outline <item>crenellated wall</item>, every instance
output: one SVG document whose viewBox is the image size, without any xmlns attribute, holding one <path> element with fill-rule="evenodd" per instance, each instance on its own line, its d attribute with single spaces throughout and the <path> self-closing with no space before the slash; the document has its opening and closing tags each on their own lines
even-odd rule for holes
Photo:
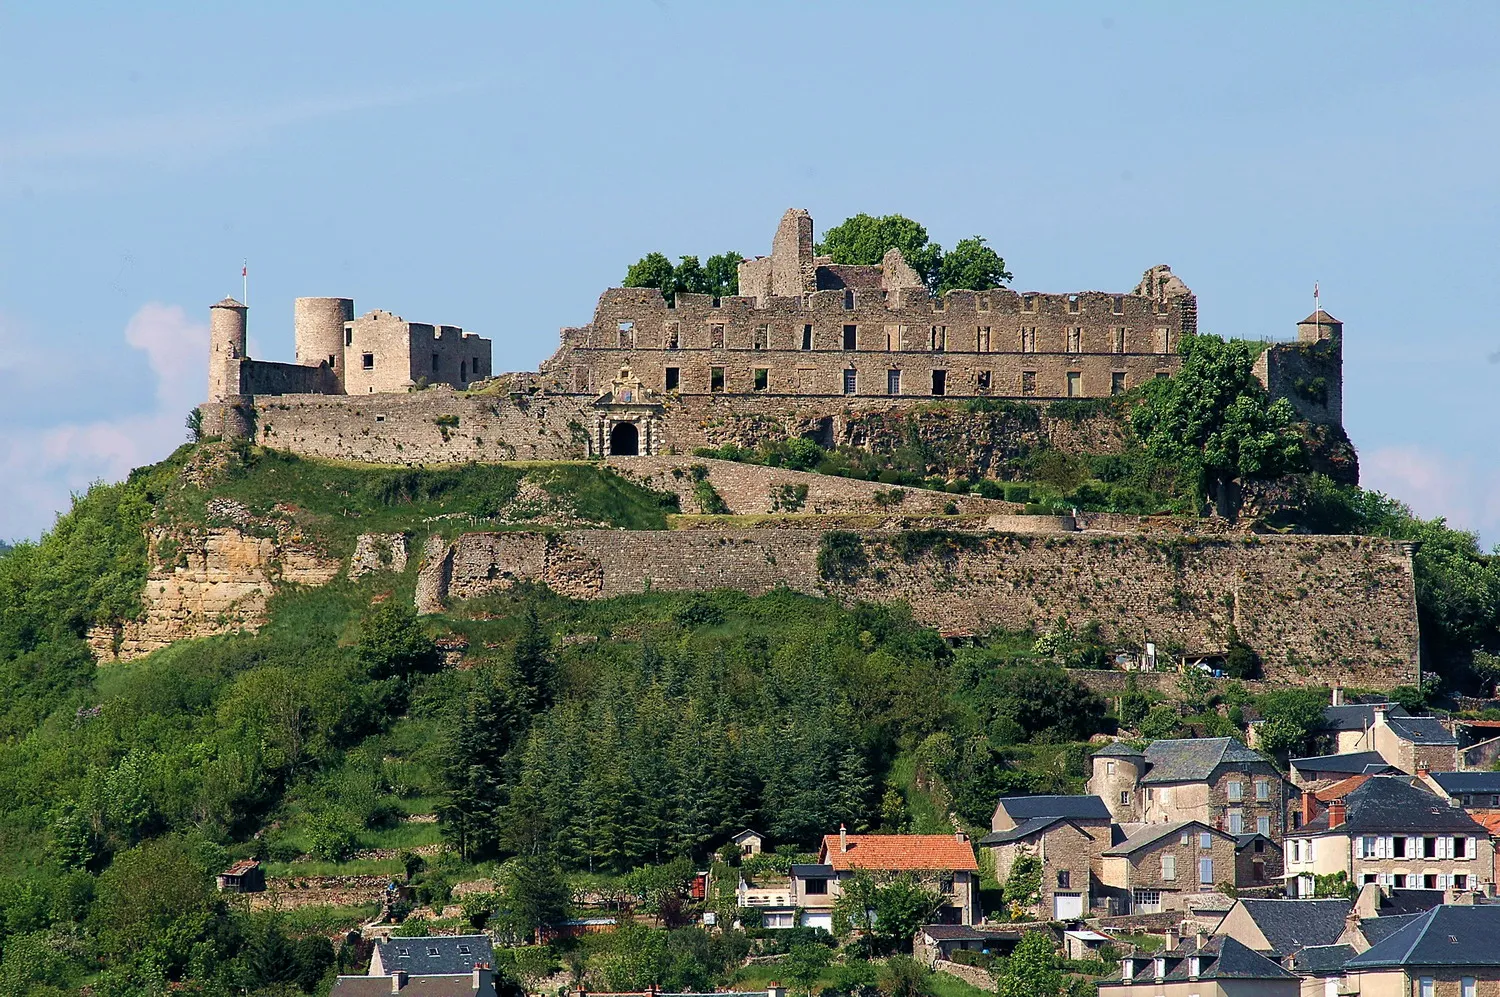
<svg viewBox="0 0 1500 997">
<path fill-rule="evenodd" d="M 433 612 L 448 600 L 474 598 L 524 580 L 544 583 L 566 596 L 589 599 L 641 592 L 732 588 L 755 594 L 783 587 L 810 594 L 878 602 L 905 600 L 919 620 L 944 630 L 982 633 L 993 627 L 1020 628 L 1066 619 L 1075 628 L 1096 620 L 1110 637 L 1126 643 L 1155 642 L 1193 652 L 1223 652 L 1230 625 L 1263 656 L 1268 678 L 1293 684 L 1338 683 L 1380 688 L 1415 680 L 1418 634 L 1410 549 L 1401 543 L 1366 537 L 1151 537 L 1134 534 L 1081 533 L 1046 536 L 880 532 L 859 533 L 864 562 L 844 580 L 823 578 L 817 558 L 824 534 L 816 530 L 750 529 L 665 532 L 591 531 L 466 534 L 450 545 L 429 546 L 419 582 L 419 610 Z"/>
</svg>

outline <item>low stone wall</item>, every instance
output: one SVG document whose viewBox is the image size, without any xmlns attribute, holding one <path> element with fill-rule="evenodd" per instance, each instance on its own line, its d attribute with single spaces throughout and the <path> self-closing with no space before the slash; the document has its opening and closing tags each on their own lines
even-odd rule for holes
<svg viewBox="0 0 1500 997">
<path fill-rule="evenodd" d="M 729 587 L 757 595 L 779 587 L 854 601 L 906 601 L 919 621 L 952 632 L 984 632 L 996 627 L 1019 629 L 1064 619 L 1076 628 L 1097 620 L 1109 638 L 1180 646 L 1189 653 L 1223 652 L 1231 625 L 1262 657 L 1268 679 L 1295 684 L 1330 683 L 1382 688 L 1413 681 L 1418 635 L 1410 549 L 1400 543 L 1365 537 L 1261 537 L 1170 540 L 1122 534 L 1062 534 L 1040 537 L 1006 533 L 864 532 L 844 551 L 842 577 L 824 578 L 817 567 L 823 532 L 791 529 L 704 530 L 659 532 L 577 530 L 555 534 L 497 533 L 467 534 L 450 544 L 430 539 L 418 587 L 418 609 L 432 613 L 450 599 L 470 599 L 524 581 L 540 582 L 571 598 L 594 599 L 648 591 L 695 591 Z"/>
<path fill-rule="evenodd" d="M 938 959 L 932 964 L 935 970 L 958 978 L 980 989 L 990 992 L 996 991 L 999 983 L 990 971 L 976 966 L 972 966 L 946 960 Z"/>
<path fill-rule="evenodd" d="M 1068 675 L 1099 695 L 1108 698 L 1119 697 L 1125 693 L 1133 679 L 1138 689 L 1143 693 L 1156 693 L 1169 698 L 1176 698 L 1182 675 L 1176 671 L 1141 672 L 1137 671 L 1106 671 L 1087 669 L 1068 669 Z M 1274 684 L 1261 680 L 1235 680 L 1240 682 L 1249 692 L 1258 693 L 1271 690 Z M 1230 680 L 1208 678 L 1211 684 L 1226 684 Z"/>
<path fill-rule="evenodd" d="M 272 877 L 267 879 L 265 892 L 247 894 L 252 910 L 285 910 L 313 906 L 351 906 L 383 902 L 389 877 L 379 876 L 353 876 L 341 877 L 322 876 L 318 877 Z"/>
</svg>

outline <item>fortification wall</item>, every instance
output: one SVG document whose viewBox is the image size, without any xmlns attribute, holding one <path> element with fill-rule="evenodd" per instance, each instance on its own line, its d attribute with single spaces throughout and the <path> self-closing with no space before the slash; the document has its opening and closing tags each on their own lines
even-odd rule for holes
<svg viewBox="0 0 1500 997">
<path fill-rule="evenodd" d="M 314 457 L 394 464 L 451 463 L 474 461 L 578 459 L 588 456 L 587 426 L 593 422 L 588 399 L 566 396 L 469 396 L 438 386 L 421 392 L 343 396 L 289 395 L 254 398 L 255 443 Z"/>
<path fill-rule="evenodd" d="M 1287 398 L 1301 418 L 1314 424 L 1342 426 L 1342 355 L 1340 338 L 1331 338 L 1314 342 L 1276 343 L 1268 347 L 1256 361 L 1255 373 L 1273 397 Z"/>
<path fill-rule="evenodd" d="M 1121 534 L 1067 534 L 1048 537 L 867 532 L 860 536 L 865 563 L 844 580 L 825 580 L 816 567 L 822 534 L 816 531 L 755 529 L 679 532 L 575 531 L 551 535 L 510 533 L 470 534 L 427 550 L 419 608 L 431 612 L 445 600 L 471 598 L 523 581 L 541 582 L 570 597 L 593 599 L 631 593 L 731 588 L 757 594 L 779 587 L 851 600 L 908 602 L 919 621 L 947 630 L 982 632 L 994 627 L 1018 628 L 1065 619 L 1074 627 L 1098 620 L 1110 637 L 1134 643 L 1150 640 L 1196 652 L 1222 652 L 1230 623 L 1263 658 L 1269 679 L 1296 684 L 1337 682 L 1381 688 L 1415 679 L 1418 631 L 1409 547 L 1389 541 L 1362 537 L 1191 538 L 1168 540 Z"/>
<path fill-rule="evenodd" d="M 313 366 L 254 360 L 239 360 L 238 395 L 334 394 L 339 391 L 338 379 L 334 371 L 325 365 Z"/>
</svg>

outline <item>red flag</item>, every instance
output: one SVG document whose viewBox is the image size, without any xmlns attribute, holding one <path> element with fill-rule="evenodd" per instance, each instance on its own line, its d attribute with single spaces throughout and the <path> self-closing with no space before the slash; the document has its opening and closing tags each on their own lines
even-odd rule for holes
<svg viewBox="0 0 1500 997">
<path fill-rule="evenodd" d="M 242 277 L 246 277 L 248 274 L 248 269 L 247 265 L 242 266 Z"/>
</svg>

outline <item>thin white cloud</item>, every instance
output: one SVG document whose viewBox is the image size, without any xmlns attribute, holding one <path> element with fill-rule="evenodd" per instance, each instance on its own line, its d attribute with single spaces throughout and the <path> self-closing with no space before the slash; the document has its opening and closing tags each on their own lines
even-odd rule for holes
<svg viewBox="0 0 1500 997">
<path fill-rule="evenodd" d="M 115 419 L 59 424 L 44 429 L 0 428 L 0 538 L 33 537 L 50 526 L 57 512 L 67 509 L 70 495 L 99 480 L 120 480 L 133 468 L 162 459 L 186 438 L 184 423 L 187 413 L 201 401 L 206 385 L 208 330 L 205 324 L 192 322 L 181 307 L 150 303 L 139 309 L 128 322 L 123 336 L 129 345 L 144 352 L 156 382 L 155 405 L 151 411 L 124 415 Z M 54 364 L 37 369 L 64 370 L 66 364 Z M 61 382 L 55 389 L 68 390 Z"/>
<path fill-rule="evenodd" d="M 1393 446 L 1374 450 L 1361 458 L 1361 475 L 1364 486 L 1401 499 L 1424 518 L 1445 517 L 1450 526 L 1479 532 L 1486 547 L 1500 540 L 1500 469 L 1414 446 Z"/>
</svg>

